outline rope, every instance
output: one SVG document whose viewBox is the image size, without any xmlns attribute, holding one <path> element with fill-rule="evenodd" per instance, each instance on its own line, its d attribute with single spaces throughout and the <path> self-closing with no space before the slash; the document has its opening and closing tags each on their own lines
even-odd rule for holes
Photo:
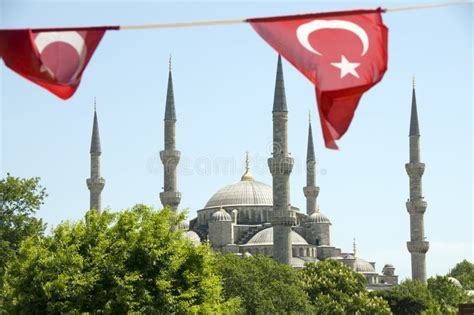
<svg viewBox="0 0 474 315">
<path fill-rule="evenodd" d="M 168 23 L 148 24 L 130 25 L 126 25 L 120 26 L 119 30 L 129 30 L 148 29 L 167 28 L 190 27 L 202 26 L 223 25 L 229 25 L 246 23 L 248 19 L 228 19 L 226 20 L 214 20 L 206 21 L 184 22 Z M 388 8 L 381 10 L 384 12 L 395 12 L 412 10 L 416 10 L 441 7 L 464 4 L 473 3 L 473 0 L 468 0 L 466 1 L 454 1 L 442 3 L 426 4 L 420 5 L 408 6 L 393 8 Z M 338 13 L 334 12 L 336 14 Z"/>
<path fill-rule="evenodd" d="M 208 21 L 188 22 L 168 23 L 152 24 L 134 25 L 130 25 L 120 26 L 120 30 L 133 30 L 139 29 L 162 28 L 167 28 L 188 27 L 201 26 L 222 25 L 226 25 L 246 23 L 246 19 L 230 19 L 228 20 L 218 20 Z"/>
<path fill-rule="evenodd" d="M 384 9 L 384 12 L 393 12 L 404 11 L 413 10 L 424 9 L 442 7 L 456 5 L 472 3 L 474 2 L 471 0 L 467 0 L 469 1 L 462 1 L 452 2 L 454 1 L 442 3 L 437 3 L 421 5 L 408 6 L 395 8 L 390 8 Z"/>
</svg>

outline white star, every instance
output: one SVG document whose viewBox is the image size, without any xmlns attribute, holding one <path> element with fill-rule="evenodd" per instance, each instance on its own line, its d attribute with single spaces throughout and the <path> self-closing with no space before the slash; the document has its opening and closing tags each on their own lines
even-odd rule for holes
<svg viewBox="0 0 474 315">
<path fill-rule="evenodd" d="M 343 78 L 348 74 L 350 74 L 358 78 L 360 77 L 355 69 L 361 64 L 359 63 L 352 63 L 348 61 L 344 55 L 341 55 L 341 62 L 339 63 L 331 63 L 331 65 L 340 69 L 341 71 L 340 76 L 341 80 Z"/>
</svg>

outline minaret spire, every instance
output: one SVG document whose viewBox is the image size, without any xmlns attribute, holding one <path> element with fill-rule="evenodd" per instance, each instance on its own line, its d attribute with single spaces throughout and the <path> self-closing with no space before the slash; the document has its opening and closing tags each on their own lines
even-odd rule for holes
<svg viewBox="0 0 474 315">
<path fill-rule="evenodd" d="M 277 70 L 275 88 L 273 108 L 273 150 L 272 157 L 268 159 L 268 164 L 273 180 L 273 215 L 271 221 L 273 228 L 273 234 L 274 242 L 273 255 L 275 260 L 280 263 L 287 264 L 291 264 L 292 252 L 291 227 L 296 223 L 295 213 L 291 210 L 290 197 L 289 177 L 295 161 L 289 156 L 288 149 L 288 116 L 282 66 L 281 56 L 278 56 Z"/>
<path fill-rule="evenodd" d="M 101 201 L 101 193 L 105 185 L 105 179 L 101 177 L 100 161 L 101 151 L 101 147 L 97 114 L 96 107 L 96 101 L 94 97 L 94 109 L 93 128 L 92 132 L 90 152 L 91 166 L 91 176 L 86 181 L 88 188 L 90 191 L 90 209 L 95 209 L 99 214 L 102 210 Z"/>
<path fill-rule="evenodd" d="M 313 141 L 312 132 L 311 120 L 311 116 L 309 113 L 308 143 L 307 150 L 306 170 L 307 174 L 306 186 L 303 189 L 306 200 L 306 211 L 308 215 L 318 211 L 316 200 L 320 190 L 320 188 L 314 184 L 316 184 L 316 161 Z"/>
<path fill-rule="evenodd" d="M 164 206 L 168 206 L 175 212 L 176 212 L 181 199 L 181 193 L 177 191 L 177 177 L 176 170 L 180 157 L 180 151 L 176 150 L 176 123 L 177 119 L 176 116 L 174 96 L 171 63 L 171 57 L 170 55 L 169 64 L 169 72 L 167 93 L 166 100 L 164 122 L 164 150 L 159 153 L 164 166 L 164 191 L 160 193 L 160 199 L 163 205 Z"/>
<path fill-rule="evenodd" d="M 418 117 L 415 90 L 415 82 L 413 78 L 413 87 L 409 139 L 409 145 L 410 155 L 409 162 L 405 165 L 407 173 L 409 177 L 410 189 L 410 197 L 406 203 L 407 210 L 410 215 L 410 241 L 407 242 L 407 248 L 411 255 L 412 279 L 426 283 L 426 253 L 429 249 L 429 242 L 425 241 L 424 228 L 424 215 L 427 205 L 422 193 L 422 178 L 425 168 L 425 164 L 421 163 L 420 154 L 420 137 Z"/>
<path fill-rule="evenodd" d="M 278 54 L 277 70 L 275 88 L 274 96 L 273 111 L 276 112 L 287 112 L 286 92 L 285 91 L 284 79 L 283 72 L 281 56 L 279 55 Z"/>
<path fill-rule="evenodd" d="M 415 81 L 415 77 L 413 77 L 413 81 L 412 102 L 411 113 L 410 126 L 410 130 L 409 135 L 412 136 L 420 136 L 419 126 L 417 108 L 416 100 Z"/>
<path fill-rule="evenodd" d="M 356 240 L 357 239 L 353 238 L 353 256 L 356 257 L 357 249 L 356 244 Z"/>
</svg>

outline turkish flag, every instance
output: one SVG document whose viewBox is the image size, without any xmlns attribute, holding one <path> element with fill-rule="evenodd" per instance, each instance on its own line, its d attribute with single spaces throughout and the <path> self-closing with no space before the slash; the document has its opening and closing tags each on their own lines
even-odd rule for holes
<svg viewBox="0 0 474 315">
<path fill-rule="evenodd" d="M 256 18 L 247 20 L 262 38 L 310 80 L 315 86 L 319 113 L 326 147 L 334 149 L 338 148 L 334 141 L 341 138 L 347 130 L 351 122 L 360 99 L 364 92 L 369 89 L 381 80 L 387 68 L 387 47 L 388 29 L 383 23 L 381 14 L 383 9 L 363 10 L 264 18 Z"/>
<path fill-rule="evenodd" d="M 117 26 L 110 26 L 106 27 L 73 28 L 53 29 L 32 29 L 0 30 L 0 56 L 3 60 L 5 65 L 20 75 L 48 90 L 62 99 L 68 99 L 74 94 L 81 80 L 82 73 L 89 62 L 96 48 L 107 30 L 120 28 Z"/>
</svg>

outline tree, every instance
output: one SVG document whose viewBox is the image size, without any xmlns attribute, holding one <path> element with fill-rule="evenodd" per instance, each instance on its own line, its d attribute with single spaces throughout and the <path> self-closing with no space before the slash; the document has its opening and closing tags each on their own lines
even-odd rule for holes
<svg viewBox="0 0 474 315">
<path fill-rule="evenodd" d="M 430 292 L 432 296 L 438 303 L 443 314 L 457 314 L 458 310 L 458 305 L 460 304 L 469 302 L 470 298 L 463 289 L 458 287 L 446 276 L 437 276 L 428 279 L 427 287 Z"/>
<path fill-rule="evenodd" d="M 34 215 L 39 209 L 47 195 L 45 189 L 39 183 L 39 178 L 22 179 L 17 177 L 12 177 L 7 172 L 7 177 L 0 180 L 0 289 L 1 287 L 1 280 L 6 263 L 14 257 L 22 241 L 28 237 L 39 236 L 44 232 L 45 226 L 41 219 L 35 218 Z"/>
<path fill-rule="evenodd" d="M 213 270 L 215 256 L 207 245 L 195 246 L 188 240 L 182 237 L 182 232 L 169 228 L 176 225 L 182 217 L 177 217 L 168 209 L 157 211 L 143 205 L 137 205 L 131 209 L 118 213 L 111 213 L 106 211 L 99 215 L 92 210 L 87 213 L 84 220 L 74 223 L 64 222 L 54 229 L 50 235 L 43 238 L 30 238 L 23 242 L 17 258 L 8 264 L 5 277 L 7 302 L 7 311 L 11 313 L 43 314 L 76 313 L 89 312 L 93 313 L 122 314 L 132 312 L 148 314 L 189 313 L 220 313 L 224 308 L 231 310 L 237 306 L 235 301 L 223 303 L 219 278 Z"/>
<path fill-rule="evenodd" d="M 365 287 L 365 280 L 364 276 L 353 271 L 336 260 L 330 259 L 325 261 L 316 263 L 307 263 L 304 268 L 300 271 L 300 276 L 303 282 L 304 289 L 308 295 L 311 302 L 315 307 L 318 314 L 390 314 L 390 309 L 386 302 L 382 299 L 378 297 L 369 297 L 368 293 Z"/>
<path fill-rule="evenodd" d="M 461 284 L 465 290 L 474 290 L 474 264 L 468 261 L 468 260 L 464 260 L 456 264 L 456 265 L 448 274 L 449 277 L 452 277 L 457 279 Z"/>
<path fill-rule="evenodd" d="M 250 314 L 290 314 L 288 313 L 308 314 L 313 313 L 307 294 L 303 291 L 301 279 L 299 279 L 297 270 L 289 266 L 278 263 L 268 257 L 259 255 L 247 257 L 240 257 L 232 254 L 219 257 L 216 265 L 222 278 L 225 297 L 229 299 L 234 298 L 240 299 L 242 306 L 241 313 Z"/>
<path fill-rule="evenodd" d="M 425 311 L 431 311 L 431 313 L 437 314 L 439 307 L 437 303 L 433 299 L 431 294 L 426 285 L 419 281 L 405 280 L 398 286 L 389 289 L 373 292 L 372 295 L 380 297 L 387 301 L 393 314 L 410 315 L 420 314 Z"/>
</svg>

